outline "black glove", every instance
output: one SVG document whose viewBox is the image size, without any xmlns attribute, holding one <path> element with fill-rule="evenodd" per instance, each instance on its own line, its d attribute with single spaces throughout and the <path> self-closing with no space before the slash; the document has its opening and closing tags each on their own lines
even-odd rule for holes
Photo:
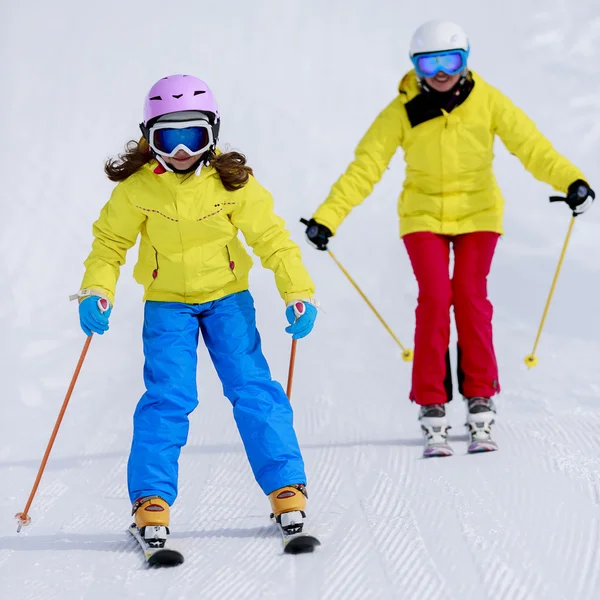
<svg viewBox="0 0 600 600">
<path fill-rule="evenodd" d="M 323 251 L 326 251 L 329 238 L 333 235 L 329 228 L 316 222 L 312 217 L 310 220 L 300 219 L 303 224 L 307 225 L 306 235 L 310 243 L 316 248 Z"/>
<path fill-rule="evenodd" d="M 574 216 L 581 214 L 589 208 L 595 198 L 595 193 L 584 180 L 577 180 L 569 186 L 567 196 L 564 200 L 572 210 Z"/>
</svg>

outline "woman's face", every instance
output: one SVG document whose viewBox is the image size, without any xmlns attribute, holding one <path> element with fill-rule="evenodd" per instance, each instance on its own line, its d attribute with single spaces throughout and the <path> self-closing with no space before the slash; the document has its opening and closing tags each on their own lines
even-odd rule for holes
<svg viewBox="0 0 600 600">
<path fill-rule="evenodd" d="M 173 157 L 163 157 L 163 159 L 169 166 L 173 167 L 178 170 L 184 171 L 189 168 L 193 166 L 198 159 L 198 156 L 191 156 L 183 150 L 179 150 Z"/>
<path fill-rule="evenodd" d="M 460 74 L 453 75 L 449 75 L 441 71 L 433 77 L 428 77 L 424 79 L 427 85 L 433 89 L 440 92 L 444 92 L 448 91 L 454 87 L 459 80 L 461 76 Z"/>
</svg>

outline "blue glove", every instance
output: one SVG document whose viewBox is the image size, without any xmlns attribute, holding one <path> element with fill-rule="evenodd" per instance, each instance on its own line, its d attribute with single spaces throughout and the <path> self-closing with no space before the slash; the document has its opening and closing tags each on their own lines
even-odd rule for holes
<svg viewBox="0 0 600 600">
<path fill-rule="evenodd" d="M 88 338 L 94 333 L 101 335 L 109 329 L 108 322 L 112 309 L 108 299 L 97 296 L 89 296 L 82 301 L 79 305 L 80 326 Z"/>
<path fill-rule="evenodd" d="M 291 325 L 285 329 L 286 332 L 293 334 L 293 339 L 295 340 L 303 338 L 311 332 L 318 312 L 313 300 L 297 300 L 290 303 L 286 309 L 286 316 L 288 321 Z"/>
</svg>

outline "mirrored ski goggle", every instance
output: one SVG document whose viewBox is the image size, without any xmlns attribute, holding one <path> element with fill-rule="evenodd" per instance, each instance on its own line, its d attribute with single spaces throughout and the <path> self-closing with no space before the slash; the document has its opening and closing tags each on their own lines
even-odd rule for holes
<svg viewBox="0 0 600 600">
<path fill-rule="evenodd" d="M 148 134 L 148 141 L 151 148 L 158 154 L 165 157 L 173 157 L 179 150 L 183 150 L 191 156 L 199 155 L 207 151 L 213 144 L 213 138 L 212 127 L 207 121 L 201 120 L 194 121 L 172 122 L 157 123 L 150 128 Z"/>
<path fill-rule="evenodd" d="M 448 51 L 416 55 L 411 58 L 417 73 L 420 77 L 432 77 L 441 71 L 449 75 L 456 75 L 465 69 L 467 63 L 468 51 L 460 50 L 450 50 Z"/>
</svg>

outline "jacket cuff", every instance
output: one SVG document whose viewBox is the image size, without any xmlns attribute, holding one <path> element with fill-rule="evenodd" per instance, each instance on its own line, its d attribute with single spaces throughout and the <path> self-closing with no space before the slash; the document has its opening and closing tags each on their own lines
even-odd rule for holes
<svg viewBox="0 0 600 600">
<path fill-rule="evenodd" d="M 341 223 L 335 223 L 329 220 L 326 216 L 322 216 L 318 210 L 311 217 L 318 223 L 328 228 L 331 232 L 333 237 L 335 235 L 337 228 Z"/>
<path fill-rule="evenodd" d="M 286 293 L 283 298 L 286 306 L 293 302 L 297 300 L 301 300 L 314 305 L 318 307 L 318 304 L 314 298 L 314 292 L 311 290 L 306 290 L 300 292 Z"/>
</svg>

